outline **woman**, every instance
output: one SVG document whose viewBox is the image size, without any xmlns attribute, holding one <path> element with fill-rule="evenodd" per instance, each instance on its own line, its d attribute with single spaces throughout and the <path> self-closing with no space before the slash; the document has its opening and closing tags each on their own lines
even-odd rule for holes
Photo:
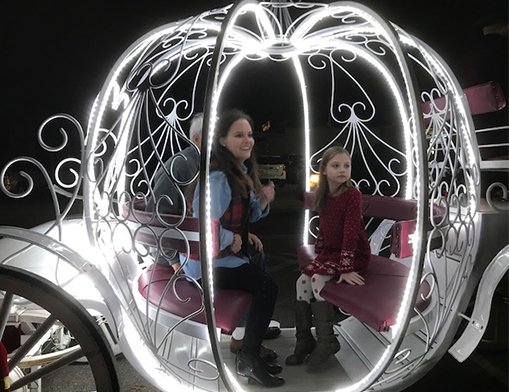
<svg viewBox="0 0 509 392">
<path fill-rule="evenodd" d="M 242 347 L 236 358 L 236 374 L 247 377 L 266 387 L 284 385 L 284 380 L 274 375 L 282 371 L 281 366 L 267 363 L 259 355 L 263 338 L 271 319 L 278 293 L 277 284 L 261 269 L 249 263 L 247 252 L 248 244 L 249 222 L 257 221 L 269 213 L 269 204 L 275 197 L 274 184 L 262 186 L 258 176 L 256 158 L 253 152 L 254 143 L 253 134 L 253 121 L 248 115 L 238 110 L 231 110 L 224 113 L 218 120 L 212 147 L 210 181 L 211 205 L 211 217 L 220 220 L 220 252 L 213 261 L 214 267 L 214 283 L 216 288 L 246 291 L 254 296 L 247 317 L 245 334 Z M 184 267 L 185 273 L 196 279 L 201 279 L 200 263 L 195 256 L 190 258 Z M 195 217 L 199 215 L 198 188 L 193 196 L 193 209 Z"/>
</svg>

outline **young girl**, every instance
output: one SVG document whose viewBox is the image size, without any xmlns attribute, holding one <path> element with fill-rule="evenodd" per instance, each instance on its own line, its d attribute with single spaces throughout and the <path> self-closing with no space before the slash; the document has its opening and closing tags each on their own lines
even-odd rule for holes
<svg viewBox="0 0 509 392">
<path fill-rule="evenodd" d="M 323 364 L 332 355 L 339 351 L 340 345 L 333 333 L 333 306 L 320 296 L 320 291 L 328 280 L 337 278 L 337 284 L 364 285 L 364 279 L 360 273 L 367 268 L 370 256 L 370 249 L 362 219 L 361 194 L 351 183 L 351 162 L 349 152 L 340 147 L 331 147 L 324 152 L 320 166 L 319 183 L 315 198 L 315 210 L 319 213 L 320 225 L 315 245 L 316 259 L 305 267 L 296 284 L 297 299 L 295 308 L 297 341 L 294 353 L 285 360 L 287 365 L 296 365 L 305 362 L 311 366 Z M 312 314 L 314 317 L 317 339 L 317 342 L 311 334 Z"/>
<path fill-rule="evenodd" d="M 267 363 L 260 356 L 263 338 L 271 320 L 278 293 L 277 283 L 267 275 L 265 271 L 249 262 L 248 252 L 249 234 L 249 223 L 264 217 L 269 213 L 269 203 L 274 200 L 275 192 L 273 184 L 262 186 L 258 176 L 256 158 L 253 152 L 254 143 L 252 119 L 246 114 L 238 110 L 231 110 L 222 114 L 216 124 L 216 131 L 212 145 L 211 168 L 209 180 L 211 197 L 210 206 L 211 217 L 220 220 L 220 252 L 214 259 L 214 284 L 216 288 L 246 291 L 253 295 L 252 302 L 248 311 L 242 348 L 236 356 L 236 368 L 237 374 L 244 376 L 266 387 L 276 387 L 284 384 L 284 379 L 275 375 L 283 370 L 280 365 Z M 197 255 L 191 255 L 184 267 L 185 273 L 197 280 L 201 279 L 201 265 Z M 194 217 L 199 215 L 198 188 L 194 191 L 193 210 Z"/>
</svg>

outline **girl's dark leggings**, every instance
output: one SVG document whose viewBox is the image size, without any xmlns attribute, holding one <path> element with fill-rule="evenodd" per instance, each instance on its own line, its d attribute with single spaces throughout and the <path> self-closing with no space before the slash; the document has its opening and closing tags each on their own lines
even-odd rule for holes
<svg viewBox="0 0 509 392">
<path fill-rule="evenodd" d="M 216 288 L 244 291 L 249 293 L 253 296 L 251 305 L 248 311 L 246 323 L 246 328 L 243 345 L 243 352 L 247 354 L 258 354 L 266 331 L 268 327 L 272 317 L 278 293 L 278 287 L 275 281 L 270 277 L 260 268 L 249 263 L 247 263 L 235 268 L 218 267 L 214 269 L 214 283 Z"/>
</svg>

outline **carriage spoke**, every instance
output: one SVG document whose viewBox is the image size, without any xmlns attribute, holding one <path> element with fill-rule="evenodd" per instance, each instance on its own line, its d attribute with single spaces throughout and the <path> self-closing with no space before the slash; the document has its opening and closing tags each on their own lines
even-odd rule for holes
<svg viewBox="0 0 509 392">
<path fill-rule="evenodd" d="M 1 304 L 0 311 L 0 337 L 3 337 L 4 332 L 8 319 L 13 301 L 13 294 L 9 292 L 5 292 L 3 300 Z"/>
<path fill-rule="evenodd" d="M 14 382 L 11 386 L 11 390 L 15 390 L 29 384 L 30 383 L 42 378 L 55 371 L 74 362 L 84 356 L 83 349 L 78 346 L 75 350 L 55 361 L 32 372 L 28 374 L 19 380 Z"/>
<path fill-rule="evenodd" d="M 90 390 L 96 390 L 100 392 L 119 392 L 119 382 L 116 372 L 116 362 L 108 342 L 97 322 L 78 301 L 62 289 L 51 282 L 31 272 L 8 266 L 0 265 L 0 292 L 6 293 L 0 308 L 5 319 L 9 316 L 13 296 L 17 302 L 18 297 L 26 302 L 27 309 L 37 309 L 37 317 L 36 328 L 27 340 L 13 352 L 8 364 L 13 376 L 11 390 L 22 390 L 29 389 L 42 378 L 80 359 L 85 359 L 93 377 L 90 381 Z M 50 354 L 43 354 L 48 350 L 43 350 L 42 355 L 36 355 L 49 333 L 53 337 L 54 327 L 63 328 L 75 342 L 70 348 L 61 351 L 61 347 L 68 347 L 69 341 L 54 347 L 58 350 Z M 27 317 L 28 322 L 32 323 L 31 315 L 26 312 L 19 317 Z M 41 320 L 39 313 L 47 317 Z"/>
<path fill-rule="evenodd" d="M 35 331 L 30 337 L 16 352 L 9 361 L 9 369 L 11 370 L 17 365 L 19 361 L 27 355 L 32 348 L 38 344 L 41 339 L 52 327 L 56 321 L 56 317 L 50 315 Z"/>
</svg>

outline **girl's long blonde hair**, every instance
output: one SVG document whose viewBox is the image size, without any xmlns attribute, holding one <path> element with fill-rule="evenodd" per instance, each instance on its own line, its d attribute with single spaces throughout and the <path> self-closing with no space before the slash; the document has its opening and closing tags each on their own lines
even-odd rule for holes
<svg viewBox="0 0 509 392">
<path fill-rule="evenodd" d="M 319 179 L 318 186 L 317 190 L 315 194 L 315 211 L 320 212 L 325 208 L 325 200 L 327 195 L 330 191 L 328 183 L 327 178 L 324 173 L 327 165 L 332 158 L 339 154 L 346 154 L 351 161 L 350 154 L 346 149 L 338 146 L 334 146 L 327 149 L 324 153 L 321 160 L 319 170 Z M 339 188 L 336 195 L 340 195 L 346 191 L 349 188 L 353 186 L 351 179 L 347 179 Z"/>
</svg>

